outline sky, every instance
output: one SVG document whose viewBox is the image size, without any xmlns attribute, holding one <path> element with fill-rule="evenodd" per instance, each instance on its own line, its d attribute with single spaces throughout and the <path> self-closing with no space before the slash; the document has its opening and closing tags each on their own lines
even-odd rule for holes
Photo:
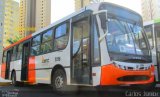
<svg viewBox="0 0 160 97">
<path fill-rule="evenodd" d="M 75 3 L 74 1 L 76 0 L 51 0 L 51 23 L 52 23 L 70 14 L 74 12 L 74 7 L 75 7 L 74 3 Z M 142 14 L 141 11 L 141 0 L 102 0 L 105 1 L 117 4 L 123 6 L 124 6 L 133 10 L 141 14 Z M 19 2 L 21 0 L 14 0 Z"/>
<path fill-rule="evenodd" d="M 58 20 L 74 12 L 74 6 L 75 8 L 74 1 L 75 0 L 50 0 L 52 1 L 51 4 L 51 23 L 53 23 L 53 22 Z M 133 10 L 139 13 L 140 15 L 141 13 L 141 0 L 103 0 L 105 1 L 117 4 L 123 6 L 124 6 Z"/>
<path fill-rule="evenodd" d="M 74 0 L 51 0 L 51 23 L 53 23 L 53 22 L 62 18 L 74 12 L 74 6 L 75 8 L 74 4 Z"/>
</svg>

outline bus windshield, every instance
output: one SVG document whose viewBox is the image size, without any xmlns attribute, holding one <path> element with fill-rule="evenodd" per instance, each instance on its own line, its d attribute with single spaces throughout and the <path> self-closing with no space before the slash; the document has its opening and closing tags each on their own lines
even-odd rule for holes
<svg viewBox="0 0 160 97">
<path fill-rule="evenodd" d="M 147 41 L 145 39 L 143 29 L 140 25 L 136 23 L 132 23 L 125 21 L 120 20 L 112 18 L 110 18 L 106 21 L 106 25 L 108 29 L 108 33 L 106 37 L 106 41 L 108 49 L 108 51 L 111 57 L 115 59 L 113 55 L 118 54 L 125 55 L 148 56 L 149 58 L 150 54 L 150 50 L 148 44 L 147 46 Z M 122 59 L 120 58 L 116 58 L 116 60 Z M 142 59 L 141 57 L 138 59 Z M 121 58 L 124 59 L 126 58 Z M 147 58 L 146 60 L 148 60 Z"/>
</svg>

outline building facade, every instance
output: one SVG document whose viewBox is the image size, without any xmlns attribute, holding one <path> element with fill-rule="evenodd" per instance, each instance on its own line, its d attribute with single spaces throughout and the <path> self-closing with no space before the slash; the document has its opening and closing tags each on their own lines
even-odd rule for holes
<svg viewBox="0 0 160 97">
<path fill-rule="evenodd" d="M 24 36 L 26 36 L 44 27 L 49 25 L 51 21 L 51 0 L 20 0 L 20 33 Z"/>
<path fill-rule="evenodd" d="M 3 48 L 3 37 L 4 23 L 4 6 L 5 0 L 0 0 L 0 59 L 1 59 L 3 59 L 2 58 Z M 1 61 L 2 60 L 0 60 L 0 65 L 1 63 Z"/>
<path fill-rule="evenodd" d="M 5 47 L 9 45 L 10 45 L 10 44 L 9 40 L 11 39 L 15 39 L 17 34 L 18 36 L 19 34 L 19 33 L 17 29 L 19 25 L 19 3 L 13 0 L 4 0 L 3 4 L 4 6 L 3 12 L 4 10 L 3 18 L 4 22 L 3 20 L 3 32 L 2 30 L 3 36 L 3 46 Z"/>
<path fill-rule="evenodd" d="M 26 9 L 26 0 L 20 0 L 20 6 L 19 10 L 20 14 L 19 19 L 19 28 L 18 29 L 21 36 L 21 37 L 25 37 L 25 33 L 26 29 L 25 30 L 26 21 L 25 23 Z"/>
<path fill-rule="evenodd" d="M 51 22 L 51 0 L 37 0 L 38 2 L 36 4 L 36 20 L 35 18 L 36 22 L 36 29 L 35 27 L 36 31 L 44 27 L 48 26 Z"/>
<path fill-rule="evenodd" d="M 75 9 L 76 11 L 90 4 L 91 3 L 103 2 L 106 1 L 106 0 L 75 0 Z M 107 0 L 108 1 L 110 0 Z"/>
<path fill-rule="evenodd" d="M 92 0 L 75 0 L 75 9 L 76 11 L 86 6 L 91 3 Z"/>
<path fill-rule="evenodd" d="M 149 21 L 160 17 L 160 0 L 141 0 L 142 12 L 143 20 L 145 21 Z"/>
</svg>

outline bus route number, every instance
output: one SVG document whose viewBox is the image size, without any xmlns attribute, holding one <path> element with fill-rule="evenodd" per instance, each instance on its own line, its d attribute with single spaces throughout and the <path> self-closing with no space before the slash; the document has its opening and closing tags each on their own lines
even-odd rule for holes
<svg viewBox="0 0 160 97">
<path fill-rule="evenodd" d="M 61 58 L 59 57 L 55 57 L 55 60 L 56 62 L 61 60 Z"/>
</svg>

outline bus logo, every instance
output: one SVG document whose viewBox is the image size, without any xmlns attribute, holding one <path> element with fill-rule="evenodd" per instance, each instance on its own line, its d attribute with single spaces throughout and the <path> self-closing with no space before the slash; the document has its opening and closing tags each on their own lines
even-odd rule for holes
<svg viewBox="0 0 160 97">
<path fill-rule="evenodd" d="M 45 59 L 42 55 L 41 59 L 42 63 L 48 63 L 49 61 L 49 59 Z"/>
</svg>

